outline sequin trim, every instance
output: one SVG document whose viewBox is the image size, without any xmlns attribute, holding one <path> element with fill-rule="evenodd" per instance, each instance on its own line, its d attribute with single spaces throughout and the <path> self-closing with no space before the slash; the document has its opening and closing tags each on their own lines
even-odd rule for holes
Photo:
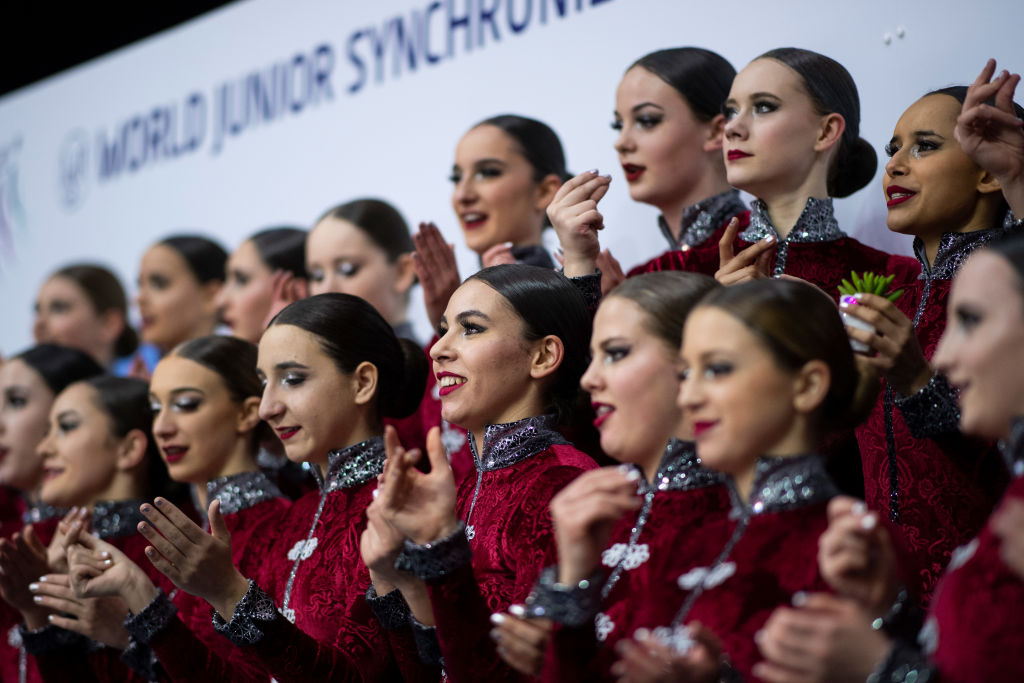
<svg viewBox="0 0 1024 683">
<path fill-rule="evenodd" d="M 95 504 L 92 514 L 92 529 L 95 535 L 102 539 L 117 538 L 137 534 L 137 525 L 144 520 L 139 510 L 142 501 L 106 501 Z"/>
<path fill-rule="evenodd" d="M 945 233 L 941 236 L 939 247 L 933 262 L 929 265 L 922 239 L 915 236 L 913 243 L 913 250 L 922 267 L 919 279 L 925 280 L 944 279 L 953 279 L 966 259 L 977 249 L 992 241 L 1002 238 L 1009 232 L 1020 232 L 1024 227 L 1024 223 L 1016 220 L 1008 213 L 1008 220 L 998 227 L 961 233 Z"/>
<path fill-rule="evenodd" d="M 409 623 L 410 609 L 400 590 L 394 589 L 382 596 L 378 595 L 372 583 L 365 592 L 366 600 L 378 621 L 380 622 L 384 629 L 391 630 L 399 628 Z"/>
<path fill-rule="evenodd" d="M 443 666 L 443 658 L 436 627 L 423 625 L 411 614 L 409 620 L 418 654 L 421 661 L 430 666 Z"/>
<path fill-rule="evenodd" d="M 207 483 L 207 494 L 210 501 L 215 499 L 220 501 L 220 510 L 222 514 L 235 514 L 263 502 L 283 497 L 280 491 L 263 472 L 245 472 L 218 478 Z"/>
<path fill-rule="evenodd" d="M 835 217 L 831 198 L 820 199 L 811 197 L 807 202 L 799 218 L 785 239 L 781 239 L 769 216 L 766 204 L 760 199 L 752 201 L 749 227 L 739 237 L 745 241 L 753 243 L 771 235 L 777 239 L 776 260 L 773 275 L 777 277 L 785 272 L 789 243 L 809 243 L 834 241 L 847 236 L 841 229 Z"/>
<path fill-rule="evenodd" d="M 62 518 L 67 514 L 68 510 L 52 506 L 42 503 L 38 503 L 28 507 L 22 515 L 22 521 L 26 524 L 34 524 L 56 518 Z"/>
<path fill-rule="evenodd" d="M 272 598 L 261 589 L 252 580 L 246 593 L 236 606 L 230 622 L 226 622 L 220 614 L 214 611 L 212 619 L 212 623 L 215 630 L 229 639 L 234 644 L 239 647 L 252 646 L 260 643 L 265 636 L 262 625 L 271 623 L 280 616 Z"/>
<path fill-rule="evenodd" d="M 548 618 L 557 623 L 575 627 L 582 626 L 594 620 L 600 609 L 602 597 L 603 573 L 601 569 L 597 569 L 591 576 L 573 585 L 558 584 L 557 567 L 547 567 L 541 573 L 525 604 L 528 616 Z"/>
<path fill-rule="evenodd" d="M 1009 438 L 1005 441 L 1000 441 L 999 446 L 1000 451 L 1008 470 L 1013 477 L 1024 476 L 1024 417 L 1018 417 L 1013 420 Z"/>
<path fill-rule="evenodd" d="M 328 472 L 325 478 L 324 491 L 329 492 L 360 485 L 375 478 L 382 472 L 386 455 L 383 438 L 379 436 L 339 450 L 331 451 L 328 457 Z"/>
<path fill-rule="evenodd" d="M 26 653 L 34 656 L 45 654 L 69 647 L 87 647 L 87 637 L 52 625 L 47 625 L 39 629 L 31 631 L 25 628 L 24 624 L 20 624 L 17 628 L 20 635 L 22 645 Z"/>
<path fill-rule="evenodd" d="M 592 317 L 596 312 L 602 300 L 601 281 L 601 272 L 599 271 L 591 274 L 567 278 L 573 284 L 583 297 L 586 308 Z"/>
<path fill-rule="evenodd" d="M 746 209 L 738 190 L 730 189 L 725 192 L 705 199 L 684 209 L 679 233 L 676 235 L 661 215 L 658 220 L 659 227 L 668 244 L 670 249 L 692 248 L 704 244 L 728 218 L 743 213 Z"/>
<path fill-rule="evenodd" d="M 866 683 L 927 683 L 932 680 L 934 672 L 923 653 L 917 647 L 902 640 L 896 640 L 877 669 L 866 679 Z"/>
<path fill-rule="evenodd" d="M 133 640 L 137 641 L 143 645 L 148 645 L 152 637 L 168 626 L 177 615 L 178 609 L 162 590 L 158 588 L 158 593 L 151 602 L 136 614 L 129 614 L 124 621 L 124 626 Z"/>
<path fill-rule="evenodd" d="M 470 564 L 472 559 L 472 551 L 468 542 L 465 525 L 460 521 L 455 530 L 448 536 L 423 545 L 416 544 L 408 539 L 404 540 L 404 547 L 395 564 L 396 569 L 410 572 L 418 578 L 424 581 L 440 579 L 462 567 Z"/>
<path fill-rule="evenodd" d="M 931 438 L 945 434 L 957 433 L 959 426 L 960 414 L 954 390 L 943 375 L 935 374 L 923 388 L 913 395 L 906 397 L 894 393 L 894 403 L 903 415 L 912 436 L 918 439 Z"/>
</svg>

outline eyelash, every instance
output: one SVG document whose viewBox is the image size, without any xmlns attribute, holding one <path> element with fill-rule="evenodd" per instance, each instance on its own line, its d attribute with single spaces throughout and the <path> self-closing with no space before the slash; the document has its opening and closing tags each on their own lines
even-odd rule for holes
<svg viewBox="0 0 1024 683">
<path fill-rule="evenodd" d="M 241 273 L 233 273 L 233 279 L 238 286 L 243 287 L 249 283 L 250 279 L 248 275 Z"/>
<path fill-rule="evenodd" d="M 60 432 L 65 433 L 72 431 L 78 426 L 78 422 L 58 422 L 58 428 Z"/>
<path fill-rule="evenodd" d="M 650 130 L 662 122 L 663 117 L 658 115 L 648 115 L 640 115 L 635 118 L 634 123 L 635 127 L 641 130 Z M 617 119 L 610 124 L 613 131 L 621 132 L 624 127 L 624 123 L 621 119 Z"/>
<path fill-rule="evenodd" d="M 604 362 L 607 364 L 615 363 L 624 358 L 630 353 L 630 347 L 608 347 L 603 350 L 604 356 Z"/>
<path fill-rule="evenodd" d="M 957 317 L 958 326 L 968 331 L 969 331 L 975 328 L 980 324 L 982 320 L 981 316 L 973 313 L 965 312 L 958 312 L 956 317 Z"/>
<path fill-rule="evenodd" d="M 299 386 L 305 382 L 306 376 L 302 374 L 292 373 L 288 373 L 281 380 L 282 384 L 291 387 Z"/>
<path fill-rule="evenodd" d="M 704 369 L 705 376 L 712 378 L 719 377 L 731 373 L 733 368 L 731 364 L 718 362 L 720 363 L 709 363 Z"/>
<path fill-rule="evenodd" d="M 775 102 L 763 101 L 757 101 L 753 103 L 752 108 L 755 114 L 766 114 L 774 112 L 779 109 L 779 105 Z M 732 120 L 737 114 L 739 110 L 735 107 L 722 105 L 722 113 L 727 120 Z"/>
<path fill-rule="evenodd" d="M 923 152 L 933 151 L 939 148 L 939 144 L 929 141 L 921 140 L 910 147 L 910 155 L 916 159 L 920 159 Z M 896 154 L 902 147 L 889 142 L 884 148 L 885 155 L 890 158 Z"/>
<path fill-rule="evenodd" d="M 15 409 L 19 409 L 23 408 L 27 405 L 28 401 L 27 397 L 8 393 L 5 402 L 7 407 L 8 406 Z"/>
<path fill-rule="evenodd" d="M 474 176 L 479 180 L 483 180 L 496 178 L 501 176 L 503 172 L 502 169 L 490 167 L 485 167 L 475 171 Z M 460 183 L 463 177 L 461 173 L 457 173 L 453 172 L 449 177 L 449 181 L 456 184 Z"/>
</svg>

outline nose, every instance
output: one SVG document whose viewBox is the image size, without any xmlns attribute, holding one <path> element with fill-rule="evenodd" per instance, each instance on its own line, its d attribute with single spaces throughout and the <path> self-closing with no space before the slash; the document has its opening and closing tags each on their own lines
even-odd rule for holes
<svg viewBox="0 0 1024 683">
<path fill-rule="evenodd" d="M 635 150 L 635 141 L 632 134 L 632 127 L 628 126 L 623 123 L 622 127 L 613 145 L 616 152 L 621 155 Z"/>
<path fill-rule="evenodd" d="M 593 393 L 600 388 L 601 380 L 598 356 L 595 355 L 588 366 L 580 381 L 581 387 L 589 393 Z"/>
<path fill-rule="evenodd" d="M 477 200 L 477 194 L 475 190 L 475 186 L 471 173 L 464 176 L 454 185 L 452 197 L 452 202 L 454 206 L 467 205 Z"/>
<path fill-rule="evenodd" d="M 748 132 L 748 128 L 746 118 L 747 114 L 744 111 L 740 110 L 734 113 L 731 118 L 727 117 L 724 128 L 724 135 L 727 140 L 738 139 L 746 139 Z"/>
<path fill-rule="evenodd" d="M 276 397 L 276 393 L 268 384 L 262 396 L 258 413 L 260 418 L 264 421 L 271 424 L 284 413 L 284 404 Z"/>
<path fill-rule="evenodd" d="M 702 400 L 702 391 L 699 380 L 693 377 L 692 373 L 687 373 L 690 375 L 681 381 L 676 403 L 677 407 L 685 413 L 699 406 Z"/>
<path fill-rule="evenodd" d="M 47 328 L 45 315 L 41 312 L 36 314 L 36 316 L 33 322 L 33 336 L 36 343 L 45 343 L 47 340 L 46 328 Z"/>
<path fill-rule="evenodd" d="M 954 337 L 956 333 L 954 325 L 947 325 L 933 356 L 932 361 L 937 371 L 942 374 L 948 376 L 957 355 L 955 345 Z"/>
<path fill-rule="evenodd" d="M 453 359 L 455 355 L 453 347 L 450 340 L 451 329 L 442 335 L 431 347 L 429 355 L 435 363 L 439 363 L 449 361 Z"/>
<path fill-rule="evenodd" d="M 229 293 L 232 288 L 232 284 L 226 284 L 222 286 L 217 293 L 214 299 L 214 305 L 219 313 L 223 313 L 227 306 L 229 299 Z"/>
<path fill-rule="evenodd" d="M 903 150 L 901 149 L 895 152 L 888 160 L 885 166 L 885 173 L 890 177 L 898 177 L 906 174 L 906 156 Z"/>
<path fill-rule="evenodd" d="M 36 448 L 36 455 L 43 460 L 54 456 L 53 442 L 53 435 L 52 430 L 49 430 L 42 440 Z"/>
<path fill-rule="evenodd" d="M 169 410 L 163 409 L 158 412 L 154 418 L 152 429 L 154 437 L 161 439 L 166 439 L 172 437 L 176 432 L 176 425 L 171 415 Z"/>
</svg>

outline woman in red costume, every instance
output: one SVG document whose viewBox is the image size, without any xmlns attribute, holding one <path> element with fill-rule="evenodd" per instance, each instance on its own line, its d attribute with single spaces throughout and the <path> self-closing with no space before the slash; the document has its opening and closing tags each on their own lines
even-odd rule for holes
<svg viewBox="0 0 1024 683">
<path fill-rule="evenodd" d="M 737 674 L 748 679 L 757 660 L 754 637 L 774 608 L 809 590 L 825 588 L 816 564 L 818 537 L 827 526 L 826 503 L 836 492 L 817 453 L 821 439 L 832 428 L 853 424 L 869 408 L 838 311 L 825 295 L 805 283 L 789 281 L 758 281 L 715 290 L 707 295 L 688 316 L 683 337 L 684 378 L 679 398 L 685 417 L 693 427 L 697 451 L 703 465 L 725 475 L 732 494 L 732 511 L 705 522 L 687 542 L 688 558 L 651 558 L 676 580 L 672 592 L 644 597 L 653 601 L 671 599 L 677 608 L 674 617 L 651 630 L 642 629 L 619 642 L 620 659 L 610 671 L 628 681 L 664 680 L 665 671 L 673 672 L 667 680 L 714 681 Z"/>
<path fill-rule="evenodd" d="M 954 134 L 968 88 L 952 87 L 932 92 L 911 105 L 898 121 L 889 145 L 883 185 L 888 207 L 889 229 L 914 236 L 914 248 L 923 270 L 920 278 L 904 287 L 907 292 L 894 303 L 868 293 L 842 303 L 847 313 L 871 324 L 875 331 L 850 330 L 851 338 L 868 345 L 867 362 L 879 369 L 884 378 L 883 393 L 868 421 L 857 430 L 865 481 L 865 499 L 869 508 L 884 514 L 899 526 L 922 571 L 917 588 L 927 600 L 953 549 L 969 541 L 981 528 L 1005 485 L 1004 469 L 993 441 L 966 438 L 959 432 L 956 398 L 947 381 L 929 363 L 945 326 L 947 300 L 952 279 L 968 255 L 983 244 L 1024 227 L 1009 210 L 997 176 L 981 167 L 962 149 Z M 987 82 L 996 66 L 991 62 L 983 75 Z M 1014 115 L 1024 118 L 1024 110 L 1013 104 Z"/>
<path fill-rule="evenodd" d="M 381 418 L 403 416 L 414 411 L 422 394 L 425 371 L 422 351 L 411 342 L 401 343 L 383 317 L 365 300 L 345 294 L 322 294 L 290 304 L 276 316 L 260 341 L 257 371 L 265 384 L 259 415 L 279 434 L 289 460 L 309 463 L 319 475 L 320 487 L 291 504 L 286 513 L 249 530 L 239 565 L 235 566 L 230 534 L 215 499 L 209 510 L 211 534 L 206 533 L 163 498 L 142 507 L 146 521 L 139 529 L 151 544 L 146 553 L 155 566 L 182 589 L 214 606 L 214 628 L 240 648 L 241 656 L 259 664 L 280 682 L 318 679 L 380 681 L 398 677 L 401 664 L 388 654 L 388 641 L 367 600 L 368 573 L 359 560 L 358 538 L 365 525 L 364 513 L 384 463 Z M 193 675 L 204 680 L 231 679 L 231 661 L 207 651 Z M 173 642 L 160 646 L 153 644 L 173 656 Z"/>
<path fill-rule="evenodd" d="M 520 675 L 502 661 L 488 635 L 489 616 L 525 599 L 542 568 L 554 558 L 554 538 L 547 507 L 553 495 L 582 472 L 596 467 L 592 459 L 568 443 L 557 428 L 586 413 L 578 383 L 587 362 L 586 340 L 591 323 L 582 296 L 564 277 L 547 268 L 517 264 L 488 267 L 466 280 L 449 301 L 431 355 L 442 398 L 442 416 L 469 430 L 477 472 L 456 485 L 435 439 L 427 442 L 431 471 L 425 475 L 413 467 L 420 454 L 392 451 L 380 494 L 370 511 L 389 523 L 405 541 L 395 570 L 388 571 L 387 563 L 374 563 L 374 584 L 380 594 L 383 585 L 398 585 L 406 597 L 425 651 L 430 649 L 430 635 L 436 635 L 433 657 L 441 657 L 449 681 L 519 680 Z M 426 584 L 426 595 L 412 595 L 402 586 Z"/>
<path fill-rule="evenodd" d="M 729 509 L 729 494 L 719 474 L 704 469 L 697 460 L 689 430 L 682 426 L 682 411 L 676 404 L 679 388 L 679 343 L 687 314 L 703 294 L 717 286 L 713 279 L 704 275 L 666 272 L 646 274 L 627 280 L 604 299 L 595 317 L 591 363 L 581 382 L 596 410 L 603 451 L 624 464 L 583 474 L 553 499 L 551 507 L 558 546 L 558 568 L 546 570 L 530 598 L 516 612 L 559 622 L 543 673 L 546 680 L 584 680 L 605 674 L 614 661 L 614 644 L 640 627 L 653 628 L 671 620 L 678 605 L 671 600 L 646 599 L 674 587 L 675 576 L 663 562 L 655 572 L 654 557 L 688 559 L 688 540 L 702 524 Z M 539 670 L 545 647 L 527 629 L 535 623 L 501 613 L 494 618 L 500 653 L 510 661 L 532 661 L 531 671 Z M 554 588 L 555 584 L 576 585 L 585 580 L 590 584 L 582 600 L 570 600 Z M 687 442 L 673 438 L 685 433 Z"/>
</svg>

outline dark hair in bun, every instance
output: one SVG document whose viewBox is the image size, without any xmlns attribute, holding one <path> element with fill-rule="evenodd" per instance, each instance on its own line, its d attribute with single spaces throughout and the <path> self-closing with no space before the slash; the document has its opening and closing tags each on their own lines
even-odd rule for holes
<svg viewBox="0 0 1024 683">
<path fill-rule="evenodd" d="M 698 120 L 706 123 L 721 113 L 723 104 L 727 98 L 736 72 L 734 67 L 722 56 L 710 50 L 694 47 L 680 47 L 654 51 L 642 57 L 632 64 L 630 68 L 641 67 L 670 85 L 683 97 Z"/>
<path fill-rule="evenodd" d="M 837 113 L 843 117 L 845 125 L 838 151 L 833 159 L 828 177 L 828 194 L 834 197 L 845 197 L 868 185 L 877 170 L 877 154 L 871 145 L 859 136 L 860 112 L 860 102 L 855 82 L 845 67 L 831 58 L 809 50 L 790 47 L 785 47 L 769 51 L 758 57 L 773 59 L 789 67 L 799 75 L 809 96 L 820 114 Z"/>
<path fill-rule="evenodd" d="M 172 248 L 183 258 L 196 279 L 201 285 L 212 281 L 224 282 L 226 278 L 226 264 L 228 255 L 221 245 L 211 239 L 198 235 L 174 235 L 161 240 L 158 244 Z"/>
</svg>

